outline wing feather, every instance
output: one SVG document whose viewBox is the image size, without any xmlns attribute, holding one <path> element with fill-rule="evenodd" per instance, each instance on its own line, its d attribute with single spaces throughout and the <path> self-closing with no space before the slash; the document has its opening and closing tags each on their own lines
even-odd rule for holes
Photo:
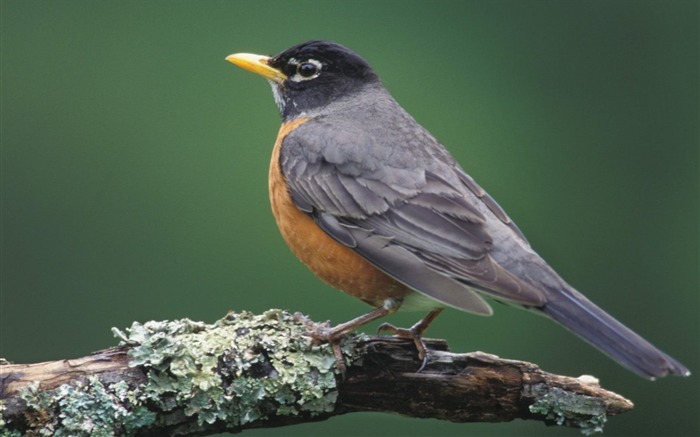
<svg viewBox="0 0 700 437">
<path fill-rule="evenodd" d="M 530 306 L 540 306 L 546 301 L 543 293 L 530 282 L 519 277 L 495 260 L 490 251 L 493 243 L 485 214 L 491 214 L 519 233 L 495 202 L 453 162 L 431 161 L 436 169 L 397 168 L 376 165 L 378 161 L 370 156 L 371 164 L 362 164 L 363 154 L 351 153 L 343 161 L 343 152 L 328 141 L 323 144 L 333 152 L 329 154 L 317 145 L 310 148 L 292 134 L 285 139 L 280 158 L 283 173 L 287 180 L 292 198 L 299 208 L 313 218 L 325 232 L 341 243 L 351 248 L 383 271 L 417 291 L 448 305 L 479 314 L 490 314 L 490 308 L 474 290 L 478 290 L 498 299 Z"/>
</svg>

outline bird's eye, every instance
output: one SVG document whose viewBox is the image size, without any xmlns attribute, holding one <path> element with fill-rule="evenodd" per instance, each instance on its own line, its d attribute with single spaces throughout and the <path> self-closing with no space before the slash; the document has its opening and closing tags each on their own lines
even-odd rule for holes
<svg viewBox="0 0 700 437">
<path fill-rule="evenodd" d="M 316 75 L 319 69 L 317 65 L 309 62 L 304 62 L 299 65 L 297 69 L 299 75 L 305 78 L 310 78 L 315 75 Z"/>
<path fill-rule="evenodd" d="M 296 67 L 295 74 L 291 78 L 292 81 L 299 82 L 316 78 L 321 72 L 322 67 L 322 63 L 316 60 L 312 59 L 307 60 L 302 62 L 299 62 L 293 59 L 290 63 Z"/>
</svg>

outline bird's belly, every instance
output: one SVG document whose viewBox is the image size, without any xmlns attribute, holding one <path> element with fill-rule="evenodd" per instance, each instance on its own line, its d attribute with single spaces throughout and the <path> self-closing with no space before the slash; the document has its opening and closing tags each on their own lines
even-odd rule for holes
<svg viewBox="0 0 700 437">
<path fill-rule="evenodd" d="M 273 150 L 269 176 L 269 193 L 273 214 L 283 238 L 295 255 L 315 274 L 326 283 L 366 302 L 375 306 L 381 306 L 386 298 L 402 298 L 414 291 L 382 272 L 352 250 L 329 236 L 308 216 L 299 210 L 291 199 L 284 177 L 281 172 L 279 160 L 281 141 L 278 139 Z M 277 138 L 283 138 L 288 133 L 304 121 L 296 120 L 283 126 Z"/>
</svg>

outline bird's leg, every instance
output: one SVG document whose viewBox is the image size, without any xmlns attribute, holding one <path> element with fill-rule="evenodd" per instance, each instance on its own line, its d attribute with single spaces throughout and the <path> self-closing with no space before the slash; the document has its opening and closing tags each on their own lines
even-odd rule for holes
<svg viewBox="0 0 700 437">
<path fill-rule="evenodd" d="M 422 340 L 422 336 L 425 331 L 437 316 L 442 312 L 443 308 L 438 308 L 433 310 L 408 329 L 402 328 L 398 328 L 390 324 L 386 323 L 379 326 L 377 332 L 388 331 L 401 338 L 407 338 L 413 340 L 418 352 L 418 357 L 423 361 L 417 372 L 421 372 L 428 363 L 428 356 L 427 349 Z"/>
<path fill-rule="evenodd" d="M 396 312 L 402 301 L 391 298 L 384 300 L 384 305 L 369 312 L 344 323 L 331 327 L 329 322 L 321 323 L 317 323 L 312 321 L 305 316 L 299 313 L 295 313 L 295 319 L 303 323 L 310 332 L 306 333 L 318 343 L 328 342 L 334 353 L 338 367 L 345 376 L 346 367 L 339 340 L 349 332 L 359 327 L 385 316 Z"/>
</svg>

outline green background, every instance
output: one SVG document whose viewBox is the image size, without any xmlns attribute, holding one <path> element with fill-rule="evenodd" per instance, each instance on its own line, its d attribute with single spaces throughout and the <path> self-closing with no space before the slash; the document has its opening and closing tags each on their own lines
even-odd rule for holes
<svg viewBox="0 0 700 437">
<path fill-rule="evenodd" d="M 81 356 L 116 343 L 109 328 L 130 326 L 131 321 L 188 317 L 211 322 L 230 309 L 260 312 L 273 306 L 304 312 L 319 320 L 345 321 L 369 309 L 362 303 L 320 283 L 291 254 L 278 235 L 267 201 L 267 166 L 280 119 L 265 81 L 224 61 L 233 51 L 273 54 L 306 39 L 333 39 L 359 52 L 373 65 L 397 100 L 447 146 L 472 176 L 500 202 L 538 250 L 567 280 L 617 317 L 692 368 L 694 376 L 649 382 L 635 376 L 546 319 L 498 305 L 493 318 L 481 318 L 449 310 L 435 322 L 428 335 L 448 339 L 454 351 L 480 350 L 538 363 L 546 370 L 573 375 L 589 373 L 636 403 L 635 411 L 609 421 L 606 435 L 698 435 L 700 323 L 699 319 L 698 4 L 694 1 L 511 1 L 471 2 L 351 1 L 65 2 L 2 1 L 2 259 L 0 355 L 19 363 Z M 543 427 L 540 423 L 456 424 L 375 414 L 355 414 L 291 428 L 249 431 L 246 435 L 579 435 L 576 430 Z M 391 322 L 408 325 L 421 314 L 394 315 Z"/>
</svg>

